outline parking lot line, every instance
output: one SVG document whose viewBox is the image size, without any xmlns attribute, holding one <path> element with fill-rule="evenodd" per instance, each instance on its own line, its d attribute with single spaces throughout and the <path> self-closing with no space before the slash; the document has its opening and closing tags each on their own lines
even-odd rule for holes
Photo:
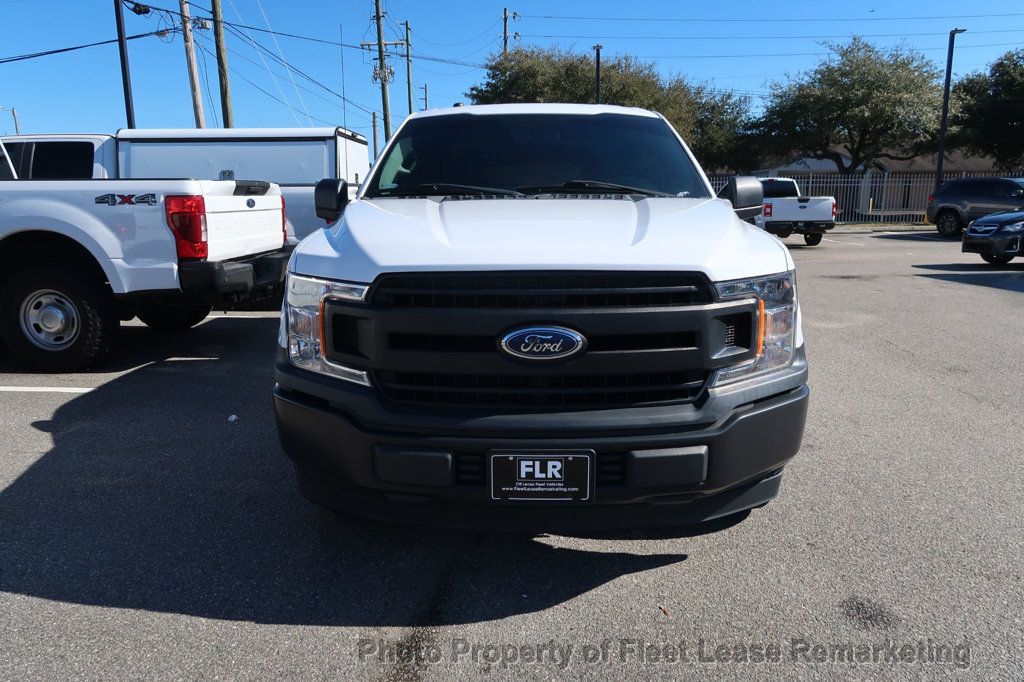
<svg viewBox="0 0 1024 682">
<path fill-rule="evenodd" d="M 826 238 L 823 240 L 833 243 L 849 245 L 864 246 L 864 243 L 852 242 L 848 242 L 842 241 Z"/>
<path fill-rule="evenodd" d="M 90 392 L 95 389 L 88 387 L 47 387 L 25 386 L 0 386 L 0 392 L 27 393 L 53 393 L 82 394 Z"/>
</svg>

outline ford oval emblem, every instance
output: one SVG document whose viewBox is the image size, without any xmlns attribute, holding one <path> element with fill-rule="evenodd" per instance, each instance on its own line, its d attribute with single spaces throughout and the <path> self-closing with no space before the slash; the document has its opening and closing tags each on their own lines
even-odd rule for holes
<svg viewBox="0 0 1024 682">
<path fill-rule="evenodd" d="M 246 203 L 247 207 L 251 208 L 255 207 L 256 203 L 254 199 L 250 198 L 246 200 Z"/>
<path fill-rule="evenodd" d="M 586 339 L 579 333 L 569 329 L 560 327 L 536 326 L 513 330 L 502 337 L 500 341 L 500 347 L 506 353 L 514 357 L 527 360 L 556 360 L 570 358 L 584 351 L 586 347 Z"/>
</svg>

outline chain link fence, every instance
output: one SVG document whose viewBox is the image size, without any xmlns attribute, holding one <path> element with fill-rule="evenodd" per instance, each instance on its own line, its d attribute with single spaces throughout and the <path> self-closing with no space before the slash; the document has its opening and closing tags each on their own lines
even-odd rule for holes
<svg viewBox="0 0 1024 682">
<path fill-rule="evenodd" d="M 934 190 L 935 174 L 915 173 L 868 173 L 860 175 L 844 175 L 836 173 L 806 173 L 759 173 L 757 177 L 786 177 L 795 180 L 804 196 L 834 196 L 837 202 L 837 223 L 924 223 L 928 197 Z M 988 173 L 944 173 L 944 180 L 966 177 L 1001 176 L 1017 176 L 1022 174 L 1003 174 L 992 172 Z M 726 183 L 729 175 L 713 175 L 709 178 L 717 193 Z"/>
</svg>

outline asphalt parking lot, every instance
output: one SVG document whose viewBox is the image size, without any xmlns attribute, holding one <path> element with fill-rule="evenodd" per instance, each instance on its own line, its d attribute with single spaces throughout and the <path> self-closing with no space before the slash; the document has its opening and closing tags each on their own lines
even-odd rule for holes
<svg viewBox="0 0 1024 682">
<path fill-rule="evenodd" d="M 780 498 L 743 518 L 707 527 L 567 536 L 506 536 L 389 526 L 319 511 L 300 498 L 275 436 L 270 395 L 277 320 L 273 312 L 215 316 L 187 335 L 162 336 L 128 325 L 115 353 L 92 372 L 70 375 L 25 374 L 0 356 L 0 678 L 272 677 L 398 679 L 441 679 L 493 673 L 512 679 L 612 676 L 626 678 L 830 676 L 1015 678 L 1023 674 L 1024 489 L 1021 345 L 1024 335 L 1024 259 L 996 269 L 930 233 L 835 234 L 814 249 L 791 237 L 811 370 L 811 409 L 802 452 L 787 469 Z"/>
</svg>

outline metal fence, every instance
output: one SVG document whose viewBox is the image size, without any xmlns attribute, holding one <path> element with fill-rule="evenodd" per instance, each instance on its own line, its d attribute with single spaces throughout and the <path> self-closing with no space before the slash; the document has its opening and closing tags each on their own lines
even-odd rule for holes
<svg viewBox="0 0 1024 682">
<path fill-rule="evenodd" d="M 836 173 L 760 173 L 759 177 L 783 176 L 794 179 L 804 196 L 834 196 L 837 202 L 837 223 L 924 223 L 928 196 L 934 191 L 935 174 L 913 173 L 869 173 L 861 175 L 843 175 Z M 1002 174 L 994 173 L 951 173 L 943 175 L 945 180 L 969 176 L 997 176 Z M 727 182 L 729 175 L 714 175 L 709 177 L 716 191 L 720 190 Z"/>
</svg>

